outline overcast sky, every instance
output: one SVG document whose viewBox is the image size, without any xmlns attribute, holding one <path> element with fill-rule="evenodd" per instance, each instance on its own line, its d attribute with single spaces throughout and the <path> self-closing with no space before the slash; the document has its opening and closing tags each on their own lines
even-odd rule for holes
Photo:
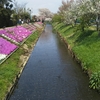
<svg viewBox="0 0 100 100">
<path fill-rule="evenodd" d="M 33 16 L 34 15 L 37 15 L 38 13 L 38 9 L 42 8 L 46 8 L 50 10 L 51 12 L 56 13 L 57 12 L 59 7 L 61 6 L 62 2 L 62 0 L 15 0 L 19 3 L 17 4 L 23 4 L 27 3 L 26 6 L 26 8 L 30 8 L 32 11 Z"/>
</svg>

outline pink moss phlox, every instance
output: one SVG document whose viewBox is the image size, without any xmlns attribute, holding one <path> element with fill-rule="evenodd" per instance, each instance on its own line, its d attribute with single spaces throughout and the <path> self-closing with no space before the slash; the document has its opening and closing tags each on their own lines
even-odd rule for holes
<svg viewBox="0 0 100 100">
<path fill-rule="evenodd" d="M 8 55 L 18 47 L 14 44 L 13 44 L 6 40 L 1 37 L 0 38 L 0 54 L 3 54 Z"/>
</svg>

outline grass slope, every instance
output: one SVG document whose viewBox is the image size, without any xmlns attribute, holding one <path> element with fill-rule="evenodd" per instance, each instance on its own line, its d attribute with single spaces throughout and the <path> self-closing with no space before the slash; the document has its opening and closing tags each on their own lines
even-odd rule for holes
<svg viewBox="0 0 100 100">
<path fill-rule="evenodd" d="M 54 30 L 55 30 L 60 33 L 61 36 L 64 37 L 64 38 L 70 46 L 72 51 L 73 51 L 78 60 L 80 61 L 83 69 L 84 70 L 88 73 L 90 80 L 90 86 L 91 88 L 100 90 L 100 37 L 99 37 L 97 32 L 96 31 L 93 27 L 91 27 L 87 29 L 86 29 L 84 33 L 79 30 L 77 30 L 77 27 L 67 26 L 65 24 L 61 23 L 57 24 L 59 23 L 54 23 L 52 24 L 54 28 Z"/>
</svg>

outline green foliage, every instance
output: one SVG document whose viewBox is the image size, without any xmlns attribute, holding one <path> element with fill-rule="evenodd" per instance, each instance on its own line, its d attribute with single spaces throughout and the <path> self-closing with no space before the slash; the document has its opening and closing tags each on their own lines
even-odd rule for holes
<svg viewBox="0 0 100 100">
<path fill-rule="evenodd" d="M 11 14 L 14 16 L 11 18 L 13 22 L 13 25 L 17 25 L 18 21 L 18 15 L 15 13 Z"/>
<path fill-rule="evenodd" d="M 90 83 L 89 87 L 91 88 L 100 90 L 100 71 L 98 72 L 96 72 L 91 75 L 90 79 Z"/>
<path fill-rule="evenodd" d="M 0 28 L 5 27 L 3 26 L 9 27 L 7 26 L 12 26 L 13 25 L 10 15 L 11 17 L 12 11 L 13 4 L 11 4 L 12 2 L 12 0 L 0 0 Z"/>
<path fill-rule="evenodd" d="M 52 19 L 52 22 L 61 22 L 62 16 L 58 14 L 55 14 Z"/>
<path fill-rule="evenodd" d="M 87 29 L 93 24 L 94 24 L 95 18 L 96 17 L 95 14 L 91 13 L 87 13 L 83 15 L 81 15 L 79 19 L 76 20 L 79 21 L 78 25 L 77 26 L 77 30 L 81 30 L 83 32 Z"/>
<path fill-rule="evenodd" d="M 25 10 L 25 7 L 24 9 L 19 7 L 20 8 L 15 8 L 14 10 L 12 9 L 13 5 L 11 1 L 13 0 L 1 0 L 0 3 L 0 28 L 12 26 L 17 25 L 19 17 L 20 18 L 22 18 L 20 19 L 27 21 L 25 20 L 30 19 L 30 13 L 29 12 Z M 18 9 L 22 9 L 18 11 L 17 12 Z"/>
</svg>

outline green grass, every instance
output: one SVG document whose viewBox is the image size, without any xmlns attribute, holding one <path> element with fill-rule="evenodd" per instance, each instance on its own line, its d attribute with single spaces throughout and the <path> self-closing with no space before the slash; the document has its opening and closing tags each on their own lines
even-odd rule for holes
<svg viewBox="0 0 100 100">
<path fill-rule="evenodd" d="M 24 51 L 22 47 L 23 46 L 19 47 L 19 49 L 10 56 L 5 62 L 0 65 L 0 100 L 3 100 L 5 96 L 8 91 L 8 89 L 11 85 L 12 84 L 13 84 L 15 78 L 18 74 L 21 69 L 21 67 L 18 67 L 19 59 L 20 55 L 24 54 Z M 37 31 L 35 32 L 29 37 L 25 43 L 26 44 L 28 45 L 28 48 L 32 49 L 31 45 L 34 43 L 39 36 L 40 34 L 41 33 Z"/>
<path fill-rule="evenodd" d="M 95 87 L 91 87 L 95 89 L 100 89 L 100 85 L 99 87 L 100 83 L 100 81 L 94 81 L 93 80 L 100 80 L 99 76 L 100 74 L 99 75 L 100 71 L 100 38 L 94 27 L 92 27 L 92 26 L 87 29 L 86 29 L 84 33 L 79 30 L 75 30 L 78 28 L 76 27 L 68 26 L 64 26 L 64 25 L 60 23 L 60 24 L 56 26 L 56 29 L 55 26 L 53 26 L 55 30 L 59 32 L 61 35 L 67 42 L 68 43 L 70 44 L 72 50 L 76 56 L 81 62 L 81 63 L 83 70 L 85 70 L 88 74 L 90 78 L 90 82 L 92 81 L 93 81 L 94 82 L 90 85 L 92 85 Z M 93 85 L 95 84 L 99 84 L 99 85 L 97 86 Z M 98 75 L 95 74 L 98 73 Z M 61 28 L 62 26 L 62 30 Z"/>
</svg>

